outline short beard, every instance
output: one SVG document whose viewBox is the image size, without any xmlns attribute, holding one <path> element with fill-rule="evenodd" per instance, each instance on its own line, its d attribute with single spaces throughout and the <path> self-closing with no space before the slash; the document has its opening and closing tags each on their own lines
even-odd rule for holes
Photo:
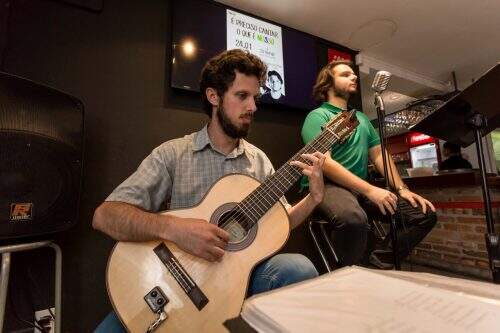
<svg viewBox="0 0 500 333">
<path fill-rule="evenodd" d="M 345 91 L 342 91 L 336 88 L 334 84 L 333 88 L 333 92 L 334 96 L 344 98 L 342 99 L 348 100 L 350 97 L 350 93 Z"/>
<path fill-rule="evenodd" d="M 234 139 L 245 138 L 247 137 L 250 129 L 250 124 L 244 124 L 240 129 L 234 124 L 231 121 L 228 117 L 222 105 L 222 99 L 217 108 L 216 116 L 225 134 L 230 137 Z"/>
</svg>

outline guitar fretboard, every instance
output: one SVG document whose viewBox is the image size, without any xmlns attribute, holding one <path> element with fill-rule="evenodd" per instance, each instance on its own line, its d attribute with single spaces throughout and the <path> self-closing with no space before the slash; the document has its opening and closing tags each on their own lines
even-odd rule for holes
<svg viewBox="0 0 500 333">
<path fill-rule="evenodd" d="M 295 183 L 302 175 L 301 168 L 289 164 L 292 161 L 300 161 L 307 164 L 311 163 L 300 155 L 305 154 L 310 154 L 318 151 L 324 153 L 328 151 L 332 144 L 336 143 L 339 138 L 333 130 L 327 128 L 317 137 L 298 152 L 291 158 L 272 175 L 269 177 L 258 187 L 242 201 L 238 204 L 237 209 L 246 216 L 246 220 L 250 223 L 244 227 L 248 230 L 283 196 Z"/>
</svg>

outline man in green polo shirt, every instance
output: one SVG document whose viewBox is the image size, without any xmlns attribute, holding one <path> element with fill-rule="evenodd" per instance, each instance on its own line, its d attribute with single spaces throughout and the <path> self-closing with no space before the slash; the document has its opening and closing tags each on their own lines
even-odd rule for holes
<svg viewBox="0 0 500 333">
<path fill-rule="evenodd" d="M 342 264 L 347 265 L 367 263 L 368 257 L 372 250 L 370 239 L 371 232 L 368 218 L 381 217 L 380 214 L 393 214 L 397 211 L 396 219 L 398 228 L 399 254 L 400 258 L 406 257 L 411 251 L 428 233 L 436 223 L 435 207 L 428 200 L 410 191 L 401 179 L 392 159 L 388 154 L 389 182 L 395 193 L 372 185 L 366 181 L 368 174 L 368 159 L 372 162 L 378 171 L 383 174 L 383 158 L 379 137 L 366 115 L 358 111 L 356 114 L 359 124 L 354 133 L 342 144 L 333 146 L 326 159 L 323 168 L 323 173 L 327 181 L 324 198 L 318 207 L 321 213 L 333 222 L 332 239 Z M 313 90 L 314 97 L 323 104 L 318 108 L 310 112 L 306 118 L 302 130 L 303 143 L 308 143 L 320 134 L 323 125 L 340 112 L 347 109 L 349 97 L 357 91 L 357 77 L 351 67 L 351 63 L 344 61 L 334 61 L 325 66 L 320 72 Z M 301 186 L 308 187 L 306 179 Z"/>
</svg>

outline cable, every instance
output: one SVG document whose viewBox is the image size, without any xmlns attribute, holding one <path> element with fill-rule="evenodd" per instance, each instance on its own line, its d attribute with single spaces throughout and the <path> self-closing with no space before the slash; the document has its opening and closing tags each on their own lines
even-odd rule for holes
<svg viewBox="0 0 500 333">
<path fill-rule="evenodd" d="M 17 312 L 14 302 L 12 298 L 12 292 L 8 292 L 9 298 L 9 302 L 11 305 L 12 311 L 17 320 L 26 324 L 30 326 L 31 327 L 38 329 L 40 332 L 45 333 L 45 329 L 41 326 L 38 325 L 38 322 L 34 323 L 33 323 L 22 318 L 21 318 Z"/>
<path fill-rule="evenodd" d="M 36 281 L 33 277 L 31 273 L 31 270 L 29 266 L 26 266 L 27 274 L 28 277 L 31 281 L 35 289 L 34 290 L 36 291 L 36 295 L 34 295 L 38 297 L 38 299 L 42 299 L 42 296 L 40 292 L 39 291 L 39 287 Z M 30 289 L 31 298 L 32 302 L 31 301 L 32 307 L 32 309 L 35 313 L 35 306 L 33 300 L 33 295 L 30 288 L 27 289 Z M 51 309 L 50 304 L 48 307 L 48 310 L 52 318 L 55 320 L 55 316 Z M 35 317 L 35 320 L 39 325 L 43 327 L 43 326 Z"/>
<path fill-rule="evenodd" d="M 55 315 L 50 307 L 49 306 L 48 310 L 53 319 L 55 320 Z"/>
</svg>

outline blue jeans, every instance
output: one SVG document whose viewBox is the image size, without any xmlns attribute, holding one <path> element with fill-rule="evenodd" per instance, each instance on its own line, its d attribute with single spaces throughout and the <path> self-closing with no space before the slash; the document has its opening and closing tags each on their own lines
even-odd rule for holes
<svg viewBox="0 0 500 333">
<path fill-rule="evenodd" d="M 263 292 L 319 276 L 314 266 L 309 259 L 302 255 L 298 254 L 278 254 L 256 266 L 252 274 L 248 291 L 248 296 L 254 295 Z M 101 323 L 96 329 L 94 333 L 124 333 L 125 331 L 114 311 L 111 312 Z"/>
</svg>

